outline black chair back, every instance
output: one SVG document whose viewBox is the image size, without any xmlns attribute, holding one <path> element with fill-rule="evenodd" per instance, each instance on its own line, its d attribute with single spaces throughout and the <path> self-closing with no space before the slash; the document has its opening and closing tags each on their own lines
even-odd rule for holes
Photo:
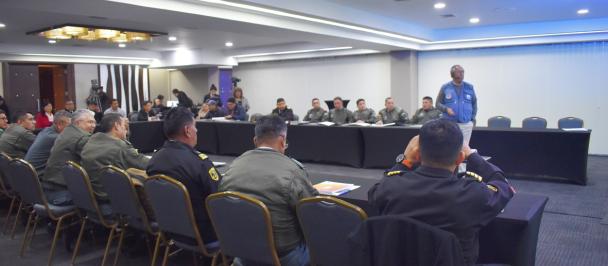
<svg viewBox="0 0 608 266">
<path fill-rule="evenodd" d="M 495 116 L 488 119 L 488 127 L 491 128 L 510 128 L 511 126 L 511 122 L 510 118 L 502 116 Z"/>
<path fill-rule="evenodd" d="M 547 120 L 543 118 L 539 117 L 527 117 L 529 118 L 525 118 L 522 123 L 522 128 L 531 129 L 545 129 L 547 126 Z"/>
<path fill-rule="evenodd" d="M 0 192 L 5 194 L 8 196 L 11 190 L 11 188 L 8 182 L 7 176 L 8 172 L 8 165 L 12 158 L 3 152 L 0 152 Z"/>
<path fill-rule="evenodd" d="M 301 227 L 304 234 L 313 264 L 318 266 L 345 265 L 349 264 L 349 253 L 347 240 L 347 236 L 357 228 L 363 220 L 367 219 L 367 215 L 361 208 L 339 199 L 333 197 L 323 196 L 302 199 L 298 204 L 297 208 L 297 212 Z"/>
<path fill-rule="evenodd" d="M 582 119 L 574 117 L 566 117 L 558 120 L 558 127 L 559 129 L 570 128 L 583 128 L 584 126 L 584 122 Z"/>
<path fill-rule="evenodd" d="M 23 202 L 34 205 L 35 204 L 41 204 L 46 205 L 46 199 L 43 198 L 43 193 L 42 188 L 35 170 L 29 163 L 22 159 L 14 159 L 8 163 L 8 179 L 9 183 L 14 190 L 20 197 Z"/>
<path fill-rule="evenodd" d="M 111 227 L 110 223 L 105 220 L 93 191 L 89 176 L 81 166 L 74 162 L 68 160 L 62 171 L 68 190 L 71 194 L 74 205 L 78 208 L 87 212 L 88 215 L 94 214 L 96 216 L 89 217 L 99 221 L 103 225 L 109 228 Z"/>
<path fill-rule="evenodd" d="M 219 240 L 222 254 L 261 263 L 275 265 L 280 265 L 279 259 L 275 247 L 270 213 L 264 203 L 252 197 L 236 192 L 220 192 L 208 196 L 206 200 L 207 209 L 211 220 Z"/>
<path fill-rule="evenodd" d="M 131 226 L 138 229 L 152 232 L 149 221 L 142 204 L 137 194 L 132 180 L 127 172 L 114 166 L 107 166 L 102 169 L 100 180 L 108 196 L 113 213 L 120 216 Z"/>
</svg>

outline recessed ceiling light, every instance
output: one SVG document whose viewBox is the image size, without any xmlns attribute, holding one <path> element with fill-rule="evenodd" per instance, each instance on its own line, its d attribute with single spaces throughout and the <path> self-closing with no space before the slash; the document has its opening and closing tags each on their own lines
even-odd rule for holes
<svg viewBox="0 0 608 266">
<path fill-rule="evenodd" d="M 480 21 L 480 19 L 476 17 L 472 17 L 474 18 L 470 18 L 469 21 L 470 23 L 475 24 L 479 23 Z"/>
<path fill-rule="evenodd" d="M 435 3 L 434 6 L 435 9 L 442 9 L 446 7 L 446 4 L 441 2 L 437 2 L 439 3 Z"/>
<path fill-rule="evenodd" d="M 173 36 L 169 36 L 168 39 L 170 41 L 177 41 L 177 37 Z"/>
<path fill-rule="evenodd" d="M 52 39 L 48 41 L 48 43 L 53 44 L 57 43 L 56 42 L 56 40 L 52 40 Z"/>
<path fill-rule="evenodd" d="M 588 14 L 589 12 L 589 10 L 587 9 L 579 9 L 577 12 L 577 14 L 581 15 Z"/>
<path fill-rule="evenodd" d="M 234 44 L 231 42 L 226 42 L 225 45 L 227 47 L 232 47 Z"/>
<path fill-rule="evenodd" d="M 1 23 L 0 24 L 0 28 L 4 28 L 7 26 L 5 24 Z"/>
<path fill-rule="evenodd" d="M 126 46 L 126 44 L 122 43 L 118 44 L 118 47 L 121 48 L 125 48 Z"/>
</svg>

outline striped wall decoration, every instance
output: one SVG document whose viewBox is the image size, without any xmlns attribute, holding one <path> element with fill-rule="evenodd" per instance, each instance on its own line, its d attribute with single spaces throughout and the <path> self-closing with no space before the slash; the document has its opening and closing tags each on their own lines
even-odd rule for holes
<svg viewBox="0 0 608 266">
<path fill-rule="evenodd" d="M 111 99 L 114 98 L 118 100 L 122 109 L 129 113 L 140 110 L 142 102 L 150 100 L 149 93 L 148 67 L 136 65 L 125 65 L 103 64 L 99 64 L 98 69 L 100 85 L 103 86 L 104 90 Z"/>
</svg>

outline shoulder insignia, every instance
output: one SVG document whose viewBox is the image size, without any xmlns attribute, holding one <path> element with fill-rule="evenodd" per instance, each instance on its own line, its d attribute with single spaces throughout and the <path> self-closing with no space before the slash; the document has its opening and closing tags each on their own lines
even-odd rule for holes
<svg viewBox="0 0 608 266">
<path fill-rule="evenodd" d="M 488 189 L 494 192 L 498 192 L 498 188 L 495 187 L 495 186 L 488 184 L 487 187 Z"/>
<path fill-rule="evenodd" d="M 483 180 L 483 178 L 479 175 L 473 172 L 467 171 L 466 174 L 466 176 L 471 178 L 477 181 L 478 182 L 482 182 Z"/>
<path fill-rule="evenodd" d="M 204 160 L 208 158 L 208 156 L 206 154 L 200 153 L 199 152 L 198 157 L 202 160 Z"/>
<path fill-rule="evenodd" d="M 390 171 L 386 173 L 386 176 L 391 176 L 400 175 L 404 173 L 404 172 L 399 170 L 397 171 Z"/>
<path fill-rule="evenodd" d="M 213 181 L 218 181 L 219 179 L 219 175 L 214 167 L 210 168 L 208 172 L 209 174 L 209 175 Z"/>
</svg>

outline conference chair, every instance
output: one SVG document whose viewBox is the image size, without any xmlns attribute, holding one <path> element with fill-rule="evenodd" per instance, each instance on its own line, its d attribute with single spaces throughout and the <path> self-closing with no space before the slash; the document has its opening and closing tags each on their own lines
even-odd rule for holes
<svg viewBox="0 0 608 266">
<path fill-rule="evenodd" d="M 137 180 L 133 180 L 127 172 L 114 166 L 107 166 L 102 169 L 100 181 L 107 193 L 113 213 L 117 216 L 118 228 L 122 229 L 119 235 L 118 244 L 113 266 L 117 264 L 121 250 L 125 233 L 130 228 L 144 232 L 150 235 L 155 239 L 158 235 L 157 225 L 149 219 L 149 216 L 143 206 L 142 200 L 136 190 L 136 186 L 142 186 L 140 182 L 136 185 Z M 151 258 L 151 265 L 156 265 L 157 252 L 159 247 L 155 245 Z M 150 248 L 148 244 L 148 252 Z"/>
<path fill-rule="evenodd" d="M 165 250 L 163 258 L 162 265 L 166 265 L 169 257 L 171 248 L 175 246 L 181 250 L 186 250 L 204 255 L 212 258 L 212 265 L 215 265 L 218 255 L 220 252 L 218 241 L 205 244 L 200 234 L 195 218 L 189 194 L 185 186 L 180 182 L 170 177 L 163 175 L 154 175 L 145 180 L 144 184 L 144 188 L 157 219 L 158 227 L 161 233 L 157 237 L 155 246 L 158 247 L 162 239 L 165 244 Z M 196 206 L 201 209 L 204 206 Z"/>
<path fill-rule="evenodd" d="M 13 159 L 3 152 L 0 152 L 0 194 L 6 197 L 11 200 L 7 214 L 4 223 L 2 231 L 6 235 L 10 221 L 11 215 L 16 206 L 15 204 L 19 203 L 19 198 L 18 196 L 9 185 L 7 177 L 7 173 L 8 163 Z M 14 231 L 10 234 L 14 236 Z"/>
<path fill-rule="evenodd" d="M 74 266 L 86 225 L 88 221 L 101 225 L 110 230 L 107 241 L 101 265 L 105 265 L 108 254 L 116 232 L 122 233 L 122 228 L 120 228 L 116 220 L 109 207 L 102 205 L 98 202 L 91 185 L 90 178 L 84 169 L 79 165 L 72 161 L 67 161 L 62 171 L 68 190 L 72 196 L 72 199 L 77 208 L 80 219 L 81 225 L 72 256 L 71 263 Z"/>
<path fill-rule="evenodd" d="M 75 214 L 75 206 L 59 206 L 50 204 L 47 200 L 35 170 L 29 163 L 21 159 L 13 159 L 9 164 L 8 171 L 11 185 L 20 197 L 23 203 L 27 204 L 30 211 L 26 226 L 20 251 L 20 257 L 23 257 L 26 246 L 30 245 L 33 238 L 35 236 L 37 224 L 40 222 L 41 218 L 48 218 L 56 223 L 54 235 L 53 237 L 47 264 L 51 266 L 54 255 L 55 247 L 61 231 L 69 226 L 62 226 L 65 220 Z"/>
<path fill-rule="evenodd" d="M 251 115 L 249 121 L 253 123 L 255 123 L 259 118 L 263 116 L 263 114 L 259 113 L 255 113 Z"/>
<path fill-rule="evenodd" d="M 253 261 L 262 264 L 279 266 L 280 262 L 279 257 L 275 248 L 270 212 L 264 203 L 252 197 L 236 192 L 220 192 L 208 196 L 206 200 L 207 210 L 219 240 L 222 252 L 223 260 L 226 263 L 226 256 L 237 257 L 241 259 Z"/>
<path fill-rule="evenodd" d="M 367 218 L 367 214 L 360 208 L 345 201 L 334 197 L 324 196 L 318 196 L 300 200 L 296 208 L 298 217 L 310 254 L 312 264 L 318 266 L 345 265 L 349 265 L 349 253 L 347 239 L 348 235 L 352 232 Z"/>
<path fill-rule="evenodd" d="M 299 120 L 299 116 L 296 114 L 294 114 L 293 117 L 293 121 L 294 121 L 298 122 Z"/>
<path fill-rule="evenodd" d="M 369 218 L 362 222 L 360 226 L 348 237 L 350 263 L 346 265 L 356 266 L 381 265 L 451 265 L 457 266 L 465 265 L 463 253 L 459 241 L 454 234 L 413 219 L 405 215 L 383 215 Z"/>
<path fill-rule="evenodd" d="M 582 128 L 584 127 L 584 123 L 582 119 L 574 117 L 566 117 L 558 120 L 558 127 L 559 129 L 570 128 Z"/>
<path fill-rule="evenodd" d="M 529 118 L 525 118 L 522 123 L 522 128 L 529 129 L 545 129 L 547 126 L 547 120 L 543 118 L 539 117 L 527 117 Z"/>
<path fill-rule="evenodd" d="M 491 128 L 510 128 L 511 126 L 511 122 L 510 118 L 502 116 L 495 116 L 488 119 L 488 127 Z"/>
</svg>

